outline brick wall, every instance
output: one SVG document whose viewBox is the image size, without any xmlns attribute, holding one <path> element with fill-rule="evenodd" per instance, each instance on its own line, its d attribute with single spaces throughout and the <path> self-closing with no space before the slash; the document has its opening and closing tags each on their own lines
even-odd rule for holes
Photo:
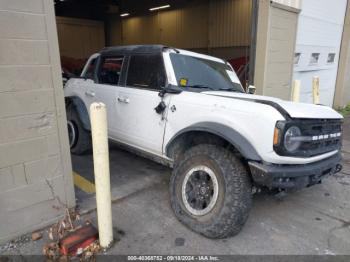
<svg viewBox="0 0 350 262">
<path fill-rule="evenodd" d="M 61 78 L 57 35 L 53 3 L 51 0 L 0 0 L 0 211 L 0 243 L 8 240 L 18 235 L 42 227 L 51 223 L 64 213 L 64 208 L 74 206 L 74 192 L 66 126 L 63 92 Z"/>
</svg>

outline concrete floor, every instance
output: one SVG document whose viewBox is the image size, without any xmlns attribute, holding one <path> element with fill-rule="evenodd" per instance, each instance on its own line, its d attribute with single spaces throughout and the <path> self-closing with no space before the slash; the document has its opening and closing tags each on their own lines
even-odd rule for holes
<svg viewBox="0 0 350 262">
<path fill-rule="evenodd" d="M 118 188 L 126 188 L 123 183 L 130 185 L 143 177 L 148 177 L 154 179 L 152 184 L 144 183 L 144 187 L 140 186 L 131 195 L 122 198 L 115 196 L 116 202 L 112 205 L 114 226 L 124 231 L 125 235 L 108 253 L 113 254 L 275 254 L 350 254 L 350 117 L 344 122 L 344 168 L 342 172 L 326 180 L 321 184 L 287 196 L 282 202 L 267 194 L 255 195 L 253 207 L 249 218 L 242 232 L 235 237 L 223 240 L 211 240 L 194 233 L 177 221 L 170 207 L 168 185 L 170 170 L 152 162 L 115 148 L 111 150 L 111 163 L 113 192 L 118 192 Z M 95 213 L 91 214 L 95 220 Z"/>
<path fill-rule="evenodd" d="M 169 169 L 114 147 L 111 150 L 111 173 L 113 202 L 113 224 L 118 229 L 126 233 L 107 253 L 112 254 L 262 254 L 343 254 L 350 255 L 350 119 L 346 119 L 344 127 L 344 144 L 343 148 L 344 168 L 341 173 L 327 179 L 323 183 L 289 195 L 282 202 L 267 194 L 259 194 L 254 196 L 254 204 L 249 218 L 242 232 L 233 238 L 221 240 L 211 240 L 194 233 L 177 221 L 170 207 L 169 200 L 168 183 L 170 175 Z M 93 182 L 91 155 L 82 157 L 73 157 L 73 165 L 76 172 Z M 40 254 L 42 244 L 47 240 L 43 239 L 37 242 L 31 242 L 16 249 L 15 253 L 28 254 Z M 87 194 L 77 189 L 78 204 L 86 211 L 94 208 L 94 194 Z M 96 212 L 84 215 L 96 223 Z"/>
<path fill-rule="evenodd" d="M 170 176 L 171 170 L 166 167 L 118 148 L 116 145 L 111 143 L 110 146 L 110 161 L 111 183 L 111 187 L 112 201 L 116 201 L 133 194 L 134 193 L 149 187 L 160 182 Z M 91 154 L 80 156 L 72 155 L 72 163 L 74 172 L 81 176 L 89 182 L 94 183 L 93 160 Z M 75 183 L 75 187 L 77 203 L 81 213 L 85 213 L 95 209 L 96 205 L 96 201 L 95 194 L 84 192 L 84 186 L 82 186 L 78 183 Z"/>
</svg>

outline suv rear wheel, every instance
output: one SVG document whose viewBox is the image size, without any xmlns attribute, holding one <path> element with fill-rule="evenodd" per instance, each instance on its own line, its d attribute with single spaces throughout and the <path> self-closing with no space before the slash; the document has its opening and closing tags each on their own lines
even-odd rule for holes
<svg viewBox="0 0 350 262">
<path fill-rule="evenodd" d="M 184 155 L 175 165 L 170 183 L 171 203 L 176 216 L 183 223 L 194 231 L 210 238 L 225 238 L 237 234 L 243 227 L 248 217 L 252 201 L 251 182 L 247 171 L 243 164 L 229 151 L 221 147 L 206 144 L 196 146 L 188 150 Z"/>
<path fill-rule="evenodd" d="M 92 146 L 91 145 L 91 136 L 89 131 L 85 129 L 84 128 L 79 116 L 73 104 L 71 104 L 66 108 L 67 114 L 67 124 L 69 141 L 70 149 L 72 154 L 76 154 L 78 155 L 83 154 L 91 150 Z"/>
</svg>

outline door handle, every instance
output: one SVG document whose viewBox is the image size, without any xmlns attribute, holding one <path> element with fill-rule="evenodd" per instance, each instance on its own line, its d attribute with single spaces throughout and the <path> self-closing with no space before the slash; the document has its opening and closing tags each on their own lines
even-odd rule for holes
<svg viewBox="0 0 350 262">
<path fill-rule="evenodd" d="M 125 103 L 129 103 L 130 101 L 130 99 L 125 97 L 119 97 L 117 98 L 118 102 Z"/>
<path fill-rule="evenodd" d="M 86 90 L 85 95 L 91 97 L 95 97 L 95 92 L 91 91 L 87 91 Z"/>
</svg>

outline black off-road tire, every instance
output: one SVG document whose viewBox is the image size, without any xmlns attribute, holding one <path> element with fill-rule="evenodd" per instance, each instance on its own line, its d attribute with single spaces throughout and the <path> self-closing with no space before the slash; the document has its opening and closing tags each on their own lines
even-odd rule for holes
<svg viewBox="0 0 350 262">
<path fill-rule="evenodd" d="M 194 231 L 203 235 L 209 238 L 226 238 L 235 235 L 240 232 L 248 217 L 252 202 L 252 189 L 250 177 L 245 167 L 239 159 L 231 152 L 219 146 L 206 144 L 202 144 L 189 149 L 185 153 L 174 166 L 173 172 L 170 183 L 170 194 L 172 207 L 177 218 L 184 224 Z M 215 205 L 210 212 L 204 215 L 200 216 L 193 215 L 186 207 L 182 198 L 182 184 L 187 172 L 197 165 L 205 165 L 213 170 L 218 182 L 218 197 Z"/>
<path fill-rule="evenodd" d="M 90 131 L 89 131 L 85 129 L 81 120 L 73 104 L 71 104 L 66 108 L 67 118 L 67 128 L 74 128 L 75 134 L 75 138 L 73 143 L 71 143 L 71 137 L 69 140 L 71 153 L 77 155 L 81 155 L 90 152 L 92 148 L 91 134 Z"/>
</svg>

